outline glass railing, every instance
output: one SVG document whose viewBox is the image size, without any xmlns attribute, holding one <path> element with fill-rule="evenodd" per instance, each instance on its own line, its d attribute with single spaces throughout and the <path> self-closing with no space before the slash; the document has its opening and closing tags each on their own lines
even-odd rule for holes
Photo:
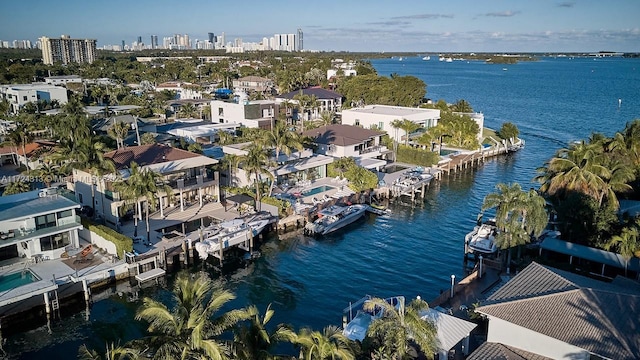
<svg viewBox="0 0 640 360">
<path fill-rule="evenodd" d="M 7 241 L 9 242 L 18 242 L 25 239 L 36 238 L 58 233 L 81 225 L 81 221 L 79 216 L 75 215 L 69 217 L 58 219 L 58 226 L 54 226 L 37 229 L 35 228 L 23 228 L 8 230 L 7 232 L 0 234 L 0 239 L 5 245 Z"/>
</svg>

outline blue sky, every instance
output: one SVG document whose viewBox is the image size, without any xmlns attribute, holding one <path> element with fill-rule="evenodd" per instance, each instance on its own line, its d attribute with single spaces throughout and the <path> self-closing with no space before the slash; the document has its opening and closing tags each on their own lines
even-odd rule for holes
<svg viewBox="0 0 640 360">
<path fill-rule="evenodd" d="M 219 34 L 225 31 L 227 42 L 240 37 L 246 42 L 257 42 L 276 33 L 295 33 L 297 28 L 303 29 L 305 49 L 346 51 L 489 52 L 547 51 L 558 52 L 590 52 L 604 50 L 630 52 L 640 52 L 640 0 L 409 0 L 324 0 L 238 1 L 198 0 L 111 0 L 107 1 L 91 0 L 33 0 L 29 1 L 1 1 L 0 9 L 0 40 L 29 39 L 34 41 L 41 36 L 57 37 L 64 33 L 76 38 L 97 38 L 98 46 L 120 43 L 122 39 L 129 45 L 141 35 L 146 44 L 152 34 L 160 38 L 174 34 L 189 34 L 191 39 L 205 39 L 208 32 Z"/>
</svg>

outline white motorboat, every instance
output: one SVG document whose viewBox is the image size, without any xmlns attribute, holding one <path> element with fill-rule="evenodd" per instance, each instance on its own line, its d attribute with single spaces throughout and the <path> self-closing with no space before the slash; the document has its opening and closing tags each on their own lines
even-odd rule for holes
<svg viewBox="0 0 640 360">
<path fill-rule="evenodd" d="M 431 57 L 430 59 L 430 56 L 426 56 L 421 59 L 425 61 L 430 61 Z"/>
<path fill-rule="evenodd" d="M 492 254 L 498 251 L 497 245 L 495 243 L 495 237 L 497 230 L 494 218 L 474 227 L 474 230 L 468 233 L 465 237 L 465 241 L 470 251 L 474 253 Z"/>
<path fill-rule="evenodd" d="M 352 223 L 364 216 L 367 209 L 366 205 L 355 204 L 347 206 L 333 205 L 318 212 L 319 218 L 312 223 L 307 223 L 305 227 L 305 233 L 312 235 L 325 235 L 342 228 L 347 225 Z"/>
<path fill-rule="evenodd" d="M 374 320 L 381 318 L 384 314 L 384 308 L 377 306 L 371 310 L 365 310 L 364 308 L 365 304 L 373 299 L 373 297 L 367 294 L 366 296 L 354 303 L 350 303 L 348 307 L 343 310 L 343 320 L 346 324 L 343 324 L 343 335 L 352 340 L 364 341 L 363 340 L 370 325 Z M 405 299 L 403 296 L 397 296 L 383 299 L 389 304 L 395 307 L 398 312 L 404 311 Z"/>
<path fill-rule="evenodd" d="M 219 254 L 221 245 L 223 250 L 229 247 L 246 243 L 259 234 L 268 224 L 269 220 L 258 220 L 247 222 L 240 219 L 236 219 L 218 224 L 219 229 L 217 232 L 211 231 L 206 238 L 203 234 L 203 240 L 195 244 L 196 251 L 198 252 L 200 258 L 204 260 L 210 255 L 215 254 Z"/>
</svg>

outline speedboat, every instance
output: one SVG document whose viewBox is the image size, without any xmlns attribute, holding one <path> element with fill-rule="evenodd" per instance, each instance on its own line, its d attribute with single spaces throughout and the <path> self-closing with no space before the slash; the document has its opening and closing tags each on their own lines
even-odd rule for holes
<svg viewBox="0 0 640 360">
<path fill-rule="evenodd" d="M 368 206 L 359 204 L 349 205 L 350 206 L 334 205 L 322 210 L 318 213 L 319 217 L 317 220 L 312 223 L 307 223 L 305 227 L 305 233 L 312 235 L 325 235 L 340 229 L 354 222 L 364 216 L 364 215 Z"/>
<path fill-rule="evenodd" d="M 372 202 L 369 206 L 368 205 L 367 211 L 373 213 L 377 215 L 384 215 L 391 211 L 386 207 L 386 206 Z"/>
<path fill-rule="evenodd" d="M 208 233 L 206 237 L 203 236 L 203 240 L 195 244 L 195 248 L 200 258 L 206 260 L 210 254 L 219 254 L 221 246 L 223 250 L 229 247 L 246 243 L 259 234 L 268 224 L 269 220 L 258 220 L 247 222 L 240 219 L 236 219 L 218 224 L 219 230 L 214 233 Z"/>
<path fill-rule="evenodd" d="M 426 56 L 422 58 L 422 60 L 427 61 L 431 60 L 430 59 L 430 56 Z"/>
<path fill-rule="evenodd" d="M 495 237 L 497 230 L 495 219 L 491 219 L 479 225 L 474 227 L 474 230 L 468 233 L 465 237 L 465 242 L 471 252 L 475 253 L 492 254 L 497 252 L 498 250 L 497 246 L 495 242 Z"/>
<path fill-rule="evenodd" d="M 384 314 L 384 307 L 376 306 L 372 309 L 365 309 L 365 304 L 371 301 L 373 297 L 367 294 L 366 296 L 354 303 L 350 303 L 348 307 L 343 310 L 343 321 L 345 322 L 343 331 L 343 335 L 352 340 L 363 341 L 370 325 L 374 320 L 381 318 Z M 397 296 L 384 299 L 387 303 L 391 305 L 399 312 L 404 312 L 405 298 L 402 296 Z"/>
</svg>

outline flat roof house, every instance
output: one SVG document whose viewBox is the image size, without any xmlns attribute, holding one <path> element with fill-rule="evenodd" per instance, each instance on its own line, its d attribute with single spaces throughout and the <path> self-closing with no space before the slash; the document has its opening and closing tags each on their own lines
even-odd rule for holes
<svg viewBox="0 0 640 360">
<path fill-rule="evenodd" d="M 378 105 L 369 105 L 362 107 L 342 110 L 342 124 L 348 125 L 361 126 L 365 128 L 376 128 L 377 130 L 386 131 L 390 137 L 401 143 L 405 134 L 403 130 L 392 128 L 391 123 L 395 120 L 409 120 L 420 126 L 422 131 L 437 125 L 440 118 L 440 110 L 436 109 L 413 108 L 409 107 Z"/>
<path fill-rule="evenodd" d="M 210 103 L 211 111 L 211 118 L 213 123 L 218 124 L 239 124 L 246 127 L 253 128 L 271 129 L 275 122 L 279 109 L 279 104 L 272 100 L 257 100 L 249 101 L 245 95 L 238 98 L 237 102 L 233 101 L 212 100 Z"/>
<path fill-rule="evenodd" d="M 41 83 L 34 83 L 32 84 L 24 84 L 0 85 L 0 100 L 5 99 L 10 103 L 10 111 L 13 113 L 18 113 L 21 108 L 29 102 L 36 103 L 41 100 L 49 102 L 56 100 L 61 106 L 68 102 L 67 92 L 66 88 L 49 84 Z"/>
<path fill-rule="evenodd" d="M 79 248 L 78 230 L 83 228 L 79 217 L 75 212 L 80 208 L 79 204 L 58 193 L 57 189 L 42 189 L 19 194 L 4 196 L 0 197 L 0 261 L 23 258 L 57 259 L 66 251 L 65 247 Z"/>
<path fill-rule="evenodd" d="M 385 133 L 381 131 L 367 129 L 357 126 L 333 124 L 305 131 L 301 135 L 311 137 L 317 146 L 317 153 L 330 156 L 337 158 L 349 157 L 353 157 L 359 165 L 368 169 L 378 169 L 386 164 L 385 157 L 392 153 L 382 144 L 381 139 Z"/>
<path fill-rule="evenodd" d="M 286 101 L 297 103 L 296 96 L 300 94 L 311 96 L 315 96 L 318 102 L 316 107 L 313 109 L 308 109 L 310 112 L 305 120 L 315 119 L 320 117 L 320 114 L 324 111 L 330 111 L 337 112 L 341 111 L 343 95 L 317 86 L 298 90 L 277 96 L 276 99 L 279 103 Z"/>
<path fill-rule="evenodd" d="M 489 318 L 487 342 L 501 344 L 508 348 L 512 348 L 554 359 L 609 359 L 626 360 L 637 359 L 640 352 L 640 285 L 635 281 L 622 277 L 617 277 L 610 282 L 601 281 L 538 264 L 534 262 L 509 281 L 486 300 L 475 310 Z"/>
</svg>

